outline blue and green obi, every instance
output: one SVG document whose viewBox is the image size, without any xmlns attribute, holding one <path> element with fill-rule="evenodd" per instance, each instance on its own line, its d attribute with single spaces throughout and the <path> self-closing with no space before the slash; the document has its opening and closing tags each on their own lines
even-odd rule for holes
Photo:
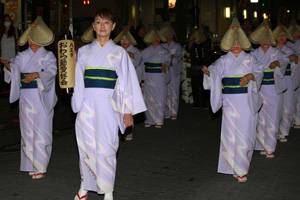
<svg viewBox="0 0 300 200">
<path fill-rule="evenodd" d="M 150 73 L 162 73 L 161 66 L 162 68 L 162 63 L 157 63 L 155 62 L 151 63 L 145 62 L 147 63 L 144 63 L 145 68 L 145 72 Z"/>
<path fill-rule="evenodd" d="M 265 69 L 264 72 L 264 74 L 262 82 L 263 85 L 273 85 L 275 83 L 274 80 L 274 69 Z"/>
<path fill-rule="evenodd" d="M 291 63 L 289 62 L 286 69 L 285 74 L 287 76 L 291 76 Z"/>
<path fill-rule="evenodd" d="M 84 78 L 85 88 L 105 88 L 114 89 L 118 76 L 117 77 L 116 70 L 114 69 L 112 69 L 100 67 L 87 67 L 86 69 L 85 67 Z"/>
<path fill-rule="evenodd" d="M 240 79 L 245 76 L 244 75 L 240 76 L 229 76 L 222 79 L 222 93 L 225 94 L 235 94 L 244 93 L 248 93 L 248 84 L 247 84 L 244 86 L 240 86 Z"/>
<path fill-rule="evenodd" d="M 25 75 L 30 74 L 26 72 L 21 72 L 20 84 L 20 88 L 23 89 L 28 89 L 37 88 L 37 79 L 35 79 L 29 83 L 24 83 Z"/>
</svg>

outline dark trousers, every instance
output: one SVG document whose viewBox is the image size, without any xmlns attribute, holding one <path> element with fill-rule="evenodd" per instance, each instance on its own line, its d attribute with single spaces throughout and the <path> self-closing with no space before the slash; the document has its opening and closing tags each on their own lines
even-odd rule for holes
<svg viewBox="0 0 300 200">
<path fill-rule="evenodd" d="M 196 74 L 191 75 L 192 93 L 193 93 L 194 107 L 199 107 L 200 105 L 203 107 L 208 107 L 209 103 L 210 95 L 210 91 L 208 90 L 204 90 L 203 85 L 203 73 L 204 72 L 200 71 Z"/>
</svg>

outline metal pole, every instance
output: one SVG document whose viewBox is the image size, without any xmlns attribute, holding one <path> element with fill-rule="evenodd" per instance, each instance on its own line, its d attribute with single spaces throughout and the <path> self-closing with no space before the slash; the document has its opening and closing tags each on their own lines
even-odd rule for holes
<svg viewBox="0 0 300 200">
<path fill-rule="evenodd" d="M 73 24 L 72 9 L 72 0 L 69 0 L 69 30 L 71 34 L 71 35 L 73 39 Z"/>
</svg>

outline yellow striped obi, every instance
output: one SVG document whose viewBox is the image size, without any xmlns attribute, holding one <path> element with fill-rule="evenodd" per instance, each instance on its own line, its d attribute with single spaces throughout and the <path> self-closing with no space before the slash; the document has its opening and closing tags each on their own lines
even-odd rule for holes
<svg viewBox="0 0 300 200">
<path fill-rule="evenodd" d="M 265 69 L 264 72 L 264 74 L 262 82 L 263 85 L 273 85 L 275 83 L 274 80 L 274 69 Z"/>
<path fill-rule="evenodd" d="M 245 76 L 243 75 L 239 76 L 232 76 L 224 77 L 222 80 L 222 93 L 225 94 L 235 94 L 244 93 L 248 93 L 248 84 L 247 84 L 244 86 L 240 86 L 240 79 Z"/>
<path fill-rule="evenodd" d="M 117 76 L 116 71 L 117 70 L 108 68 L 100 67 L 88 67 L 86 68 L 85 69 L 84 76 L 84 80 L 85 88 L 103 88 L 114 89 L 118 76 Z"/>
<path fill-rule="evenodd" d="M 35 79 L 29 83 L 24 83 L 25 75 L 30 74 L 26 72 L 21 72 L 20 75 L 21 75 L 20 82 L 20 88 L 22 89 L 26 89 L 37 88 L 37 79 Z"/>
<path fill-rule="evenodd" d="M 150 73 L 162 73 L 161 66 L 162 68 L 162 63 L 157 63 L 155 62 L 151 63 L 145 62 L 147 63 L 144 63 L 145 68 L 145 72 Z"/>
<path fill-rule="evenodd" d="M 289 62 L 286 69 L 285 74 L 287 76 L 291 76 L 291 63 Z"/>
</svg>

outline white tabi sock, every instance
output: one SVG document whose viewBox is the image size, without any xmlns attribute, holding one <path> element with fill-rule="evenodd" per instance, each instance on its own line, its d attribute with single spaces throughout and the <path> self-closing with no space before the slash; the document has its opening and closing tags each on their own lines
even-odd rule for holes
<svg viewBox="0 0 300 200">
<path fill-rule="evenodd" d="M 104 196 L 104 200 L 113 200 L 113 194 L 111 193 L 106 193 Z"/>
</svg>

